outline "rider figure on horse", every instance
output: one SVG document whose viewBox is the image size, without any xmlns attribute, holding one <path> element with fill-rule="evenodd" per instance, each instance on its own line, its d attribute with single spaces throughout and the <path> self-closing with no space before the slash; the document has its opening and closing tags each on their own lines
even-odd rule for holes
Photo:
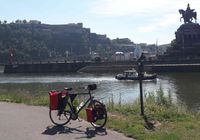
<svg viewBox="0 0 200 140">
<path fill-rule="evenodd" d="M 190 18 L 192 13 L 194 10 L 195 9 L 190 9 L 190 6 L 188 2 L 187 9 L 185 11 L 185 15 L 188 22 L 189 22 L 190 24 L 192 19 Z"/>
<path fill-rule="evenodd" d="M 197 14 L 198 13 L 194 12 L 194 9 L 190 9 L 190 7 L 189 2 L 185 11 L 182 9 L 179 10 L 179 13 L 183 15 L 182 16 L 181 18 L 183 18 L 185 23 L 192 23 L 193 17 L 195 19 L 195 23 L 196 21 Z"/>
</svg>

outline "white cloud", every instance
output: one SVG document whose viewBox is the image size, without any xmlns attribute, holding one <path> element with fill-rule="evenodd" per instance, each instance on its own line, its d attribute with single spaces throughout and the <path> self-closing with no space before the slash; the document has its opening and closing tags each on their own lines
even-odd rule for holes
<svg viewBox="0 0 200 140">
<path fill-rule="evenodd" d="M 140 32 L 145 32 L 143 33 L 147 32 L 150 32 L 156 30 L 156 26 L 152 25 L 148 25 L 148 26 L 139 27 L 138 30 Z"/>
<path fill-rule="evenodd" d="M 97 1 L 93 1 L 90 9 L 89 10 L 92 14 L 96 14 L 99 16 L 112 17 L 116 17 L 134 15 L 148 15 L 153 14 L 157 15 L 162 13 L 166 13 L 165 14 L 173 11 L 174 10 L 178 11 L 177 10 L 182 8 L 185 9 L 187 5 L 188 2 L 191 3 L 191 7 L 197 8 L 199 8 L 194 6 L 200 5 L 200 1 L 198 0 L 189 0 L 191 1 L 185 0 L 140 0 L 96 0 Z"/>
<path fill-rule="evenodd" d="M 164 15 L 163 17 L 158 19 L 158 18 L 153 21 L 154 22 L 148 25 L 145 25 L 141 27 L 140 26 L 137 30 L 140 32 L 149 32 L 153 31 L 158 30 L 161 28 L 169 27 L 170 26 L 175 25 L 180 22 L 179 21 L 180 16 L 177 14 L 167 14 L 169 15 Z"/>
<path fill-rule="evenodd" d="M 200 5 L 200 0 L 189 0 L 191 1 L 185 0 L 93 0 L 93 1 L 89 10 L 90 14 L 91 14 L 99 18 L 104 18 L 104 25 L 108 23 L 114 26 L 119 35 L 123 35 L 127 34 L 127 37 L 132 35 L 132 39 L 138 38 L 140 40 L 151 42 L 150 40 L 156 40 L 152 38 L 161 38 L 158 40 L 166 40 L 170 40 L 174 37 L 173 32 L 181 25 L 180 20 L 181 15 L 179 14 L 178 9 L 186 9 L 188 3 L 190 3 L 191 9 L 195 9 L 197 13 L 197 18 L 200 13 L 200 9 L 198 9 L 198 5 Z M 107 35 L 110 30 L 110 26 L 108 27 L 104 26 L 106 29 Z M 109 19 L 113 19 L 114 17 L 114 22 Z M 129 33 L 131 29 L 133 33 Z M 110 33 L 116 34 L 114 31 Z"/>
<path fill-rule="evenodd" d="M 161 11 L 166 10 L 172 8 L 166 6 L 171 5 L 174 3 L 174 0 L 138 0 L 140 1 L 136 0 L 100 0 L 93 2 L 93 5 L 89 11 L 95 14 L 106 16 L 124 16 L 136 14 L 142 14 L 153 13 L 159 11 L 162 9 Z"/>
</svg>

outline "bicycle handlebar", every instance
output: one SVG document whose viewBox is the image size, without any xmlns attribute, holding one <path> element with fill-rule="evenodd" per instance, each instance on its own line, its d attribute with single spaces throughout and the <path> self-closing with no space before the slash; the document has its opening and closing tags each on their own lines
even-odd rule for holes
<svg viewBox="0 0 200 140">
<path fill-rule="evenodd" d="M 96 84 L 91 84 L 87 85 L 88 86 L 83 88 L 90 90 L 94 90 L 98 87 L 97 86 Z M 64 90 L 71 91 L 73 88 L 64 87 Z"/>
</svg>

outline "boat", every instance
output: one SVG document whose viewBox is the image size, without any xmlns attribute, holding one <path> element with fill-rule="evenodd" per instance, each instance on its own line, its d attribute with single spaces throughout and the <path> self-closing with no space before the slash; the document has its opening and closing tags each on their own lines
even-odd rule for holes
<svg viewBox="0 0 200 140">
<path fill-rule="evenodd" d="M 139 80 L 139 76 L 138 72 L 134 69 L 132 69 L 124 71 L 122 74 L 117 74 L 115 77 L 116 79 L 121 80 Z M 157 78 L 157 74 L 147 74 L 145 71 L 144 76 L 142 79 L 143 80 L 152 80 Z"/>
</svg>

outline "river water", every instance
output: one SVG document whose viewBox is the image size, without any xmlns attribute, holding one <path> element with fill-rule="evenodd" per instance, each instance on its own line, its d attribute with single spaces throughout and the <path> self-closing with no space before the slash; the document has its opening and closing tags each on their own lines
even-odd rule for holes
<svg viewBox="0 0 200 140">
<path fill-rule="evenodd" d="M 130 102 L 134 102 L 139 96 L 139 83 L 136 81 L 119 81 L 114 78 L 115 74 L 82 74 L 78 73 L 64 74 L 8 74 L 0 73 L 0 93 L 18 93 L 37 94 L 37 92 L 43 92 L 47 94 L 47 92 L 54 89 L 59 90 L 63 89 L 63 87 L 74 87 L 74 92 L 78 92 L 82 91 L 82 87 L 86 86 L 88 84 L 96 83 L 98 87 L 94 92 L 94 97 L 107 101 L 113 99 L 116 103 L 120 101 L 122 103 Z M 172 95 L 174 101 L 178 101 L 184 103 L 189 109 L 196 110 L 200 111 L 200 73 L 166 73 L 162 74 L 158 74 L 158 79 L 151 81 L 143 81 L 143 89 L 144 93 L 153 92 L 157 91 L 161 87 L 166 95 L 170 91 Z"/>
</svg>

